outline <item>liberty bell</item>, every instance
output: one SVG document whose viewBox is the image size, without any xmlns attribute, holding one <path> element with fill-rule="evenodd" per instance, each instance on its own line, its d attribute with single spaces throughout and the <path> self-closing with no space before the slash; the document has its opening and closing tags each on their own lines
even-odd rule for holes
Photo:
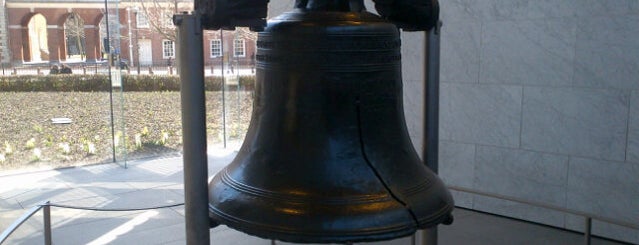
<svg viewBox="0 0 639 245">
<path fill-rule="evenodd" d="M 256 85 L 252 117 L 244 143 L 233 161 L 209 181 L 209 213 L 212 221 L 255 236 L 291 242 L 308 243 L 338 243 L 385 240 L 411 235 L 417 230 L 452 222 L 453 199 L 441 180 L 422 163 L 409 138 L 403 115 L 400 40 L 398 25 L 389 18 L 384 18 L 365 11 L 360 1 L 297 1 L 295 10 L 283 14 L 269 21 L 263 31 L 258 33 L 256 60 Z"/>
</svg>

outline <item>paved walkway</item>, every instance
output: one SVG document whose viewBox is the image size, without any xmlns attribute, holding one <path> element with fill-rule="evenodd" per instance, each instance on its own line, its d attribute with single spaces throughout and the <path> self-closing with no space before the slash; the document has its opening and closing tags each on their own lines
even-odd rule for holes
<svg viewBox="0 0 639 245">
<path fill-rule="evenodd" d="M 53 203 L 79 206 L 109 208 L 135 208 L 176 204 L 184 202 L 182 163 L 182 159 L 178 157 L 129 162 L 127 170 L 116 164 L 107 164 L 68 169 L 44 171 L 0 177 L 0 231 L 4 229 L 31 207 L 48 200 Z M 185 244 L 184 211 L 183 206 L 145 211 L 121 212 L 104 212 L 51 208 L 54 244 Z M 454 211 L 456 221 L 450 226 L 439 226 L 439 244 L 476 244 L 480 245 L 521 244 L 583 244 L 582 235 L 551 228 L 461 209 Z M 42 213 L 38 212 L 13 234 L 6 244 L 43 244 L 43 231 Z M 212 244 L 229 245 L 269 245 L 270 241 L 257 238 L 221 226 L 210 230 Z M 217 148 L 209 153 L 209 175 L 216 173 L 232 159 L 236 152 Z M 409 238 L 391 241 L 372 243 L 394 245 L 410 244 Z M 595 239 L 592 244 L 620 244 L 612 242 Z M 282 241 L 276 244 L 287 244 Z"/>
</svg>

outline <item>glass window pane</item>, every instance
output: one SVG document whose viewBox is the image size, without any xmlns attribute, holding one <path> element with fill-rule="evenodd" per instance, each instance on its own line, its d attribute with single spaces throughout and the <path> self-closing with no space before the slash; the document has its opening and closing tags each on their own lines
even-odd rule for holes
<svg viewBox="0 0 639 245">
<path fill-rule="evenodd" d="M 149 22 L 147 17 L 145 13 L 143 12 L 136 12 L 136 19 L 137 27 L 140 28 L 149 28 Z"/>
<path fill-rule="evenodd" d="M 163 40 L 162 44 L 163 50 L 163 58 L 174 58 L 175 54 L 174 49 L 175 49 L 174 44 L 174 42 L 170 40 Z"/>
<path fill-rule="evenodd" d="M 235 39 L 234 42 L 234 57 L 245 57 L 245 43 L 243 39 Z"/>
<path fill-rule="evenodd" d="M 220 57 L 222 54 L 222 49 L 221 40 L 219 39 L 212 39 L 211 41 L 210 39 L 210 43 L 211 51 L 210 49 L 211 57 L 211 58 L 218 57 Z"/>
</svg>

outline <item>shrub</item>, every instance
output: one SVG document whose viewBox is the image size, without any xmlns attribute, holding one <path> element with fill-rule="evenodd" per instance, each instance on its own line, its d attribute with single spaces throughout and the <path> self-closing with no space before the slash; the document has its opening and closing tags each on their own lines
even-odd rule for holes
<svg viewBox="0 0 639 245">
<path fill-rule="evenodd" d="M 109 82 L 106 75 L 80 75 L 69 74 L 65 75 L 46 76 L 40 75 L 29 75 L 7 76 L 0 77 L 0 91 L 20 92 L 43 91 L 108 91 L 109 87 Z"/>
<path fill-rule="evenodd" d="M 124 91 L 179 91 L 180 89 L 179 77 L 175 76 L 146 75 L 122 75 Z"/>
<path fill-rule="evenodd" d="M 0 91 L 13 92 L 38 92 L 42 91 L 51 92 L 57 92 L 76 91 L 81 92 L 104 91 L 109 91 L 110 82 L 108 76 L 103 74 L 84 75 L 80 74 L 67 74 L 63 75 L 51 75 L 47 76 L 41 75 L 28 75 L 6 76 L 0 77 Z M 178 76 L 153 75 L 131 75 L 125 74 L 122 76 L 123 88 L 124 91 L 180 91 L 180 80 Z M 205 91 L 220 91 L 222 88 L 222 81 L 221 77 L 205 77 Z M 254 89 L 255 80 L 254 76 L 240 76 L 239 81 L 241 88 L 248 90 Z"/>
</svg>

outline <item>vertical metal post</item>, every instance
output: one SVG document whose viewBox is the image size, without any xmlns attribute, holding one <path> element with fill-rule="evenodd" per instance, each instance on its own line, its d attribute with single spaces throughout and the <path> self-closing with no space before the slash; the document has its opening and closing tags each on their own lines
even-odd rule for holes
<svg viewBox="0 0 639 245">
<path fill-rule="evenodd" d="M 44 233 L 44 244 L 47 245 L 51 245 L 52 243 L 51 221 L 51 219 L 49 201 L 48 201 L 44 203 L 43 208 L 43 213 Z"/>
<path fill-rule="evenodd" d="M 437 227 L 433 227 L 431 228 L 422 230 L 421 233 L 422 234 L 421 239 L 421 244 L 426 245 L 437 245 L 438 243 L 438 234 Z"/>
<path fill-rule="evenodd" d="M 138 20 L 139 8 L 138 10 L 137 5 L 134 9 L 134 14 L 136 22 L 135 23 L 135 37 L 136 49 L 135 54 L 136 52 L 137 66 L 137 74 L 140 75 L 140 70 L 141 66 L 140 61 L 140 54 L 139 35 L 139 26 L 138 28 L 139 23 L 137 22 Z"/>
<path fill-rule="evenodd" d="M 591 243 L 591 236 L 592 222 L 592 218 L 590 217 L 585 217 L 585 226 L 584 233 L 585 245 L 590 245 Z"/>
<path fill-rule="evenodd" d="M 431 169 L 434 173 L 438 173 L 438 150 L 439 110 L 439 80 L 440 58 L 440 40 L 441 20 L 437 24 L 433 29 L 425 33 L 425 51 L 424 84 L 424 97 L 423 144 L 423 158 L 426 166 Z M 437 227 L 433 227 L 422 231 L 422 244 L 427 245 L 435 245 L 438 243 L 437 232 Z"/>
<path fill-rule="evenodd" d="M 130 66 L 131 68 L 134 64 L 133 59 L 133 40 L 131 26 L 132 28 L 131 21 L 131 7 L 128 7 L 126 8 L 127 12 L 127 21 L 128 27 L 127 25 L 128 32 L 129 52 L 129 74 L 130 72 Z"/>
<path fill-rule="evenodd" d="M 226 82 L 225 78 L 224 69 L 225 64 L 224 63 L 224 42 L 223 31 L 224 30 L 220 29 L 220 34 L 221 58 L 221 67 L 222 89 L 222 117 L 223 123 L 222 121 L 223 131 L 223 147 L 225 148 L 227 147 L 226 124 L 226 106 L 225 101 L 226 103 L 225 96 Z"/>
<path fill-rule="evenodd" d="M 184 179 L 185 207 L 186 243 L 190 245 L 199 244 L 210 244 L 208 205 L 208 194 L 207 177 L 208 179 L 206 128 L 205 122 L 206 116 L 205 102 L 203 54 L 203 30 L 201 24 L 201 17 L 197 14 L 180 14 L 174 16 L 174 23 L 178 29 L 178 56 L 180 69 L 181 91 L 182 125 L 183 135 L 183 157 Z"/>
<path fill-rule="evenodd" d="M 111 70 L 111 62 L 112 57 L 111 53 L 112 51 L 111 47 L 110 30 L 109 26 L 110 24 L 109 17 L 109 13 L 108 0 L 104 0 L 106 28 L 107 43 L 108 47 L 104 47 L 106 51 L 108 49 L 107 57 L 109 80 L 109 88 L 110 112 L 111 132 L 112 154 L 113 162 L 117 162 L 116 156 L 115 135 L 115 126 L 113 102 L 113 80 Z"/>
<path fill-rule="evenodd" d="M 426 33 L 425 40 L 425 53 L 424 82 L 424 105 L 423 152 L 423 156 L 426 166 L 430 168 L 433 172 L 438 173 L 438 152 L 439 108 L 439 95 L 440 51 L 440 34 L 441 22 L 438 22 L 437 26 Z"/>
</svg>

